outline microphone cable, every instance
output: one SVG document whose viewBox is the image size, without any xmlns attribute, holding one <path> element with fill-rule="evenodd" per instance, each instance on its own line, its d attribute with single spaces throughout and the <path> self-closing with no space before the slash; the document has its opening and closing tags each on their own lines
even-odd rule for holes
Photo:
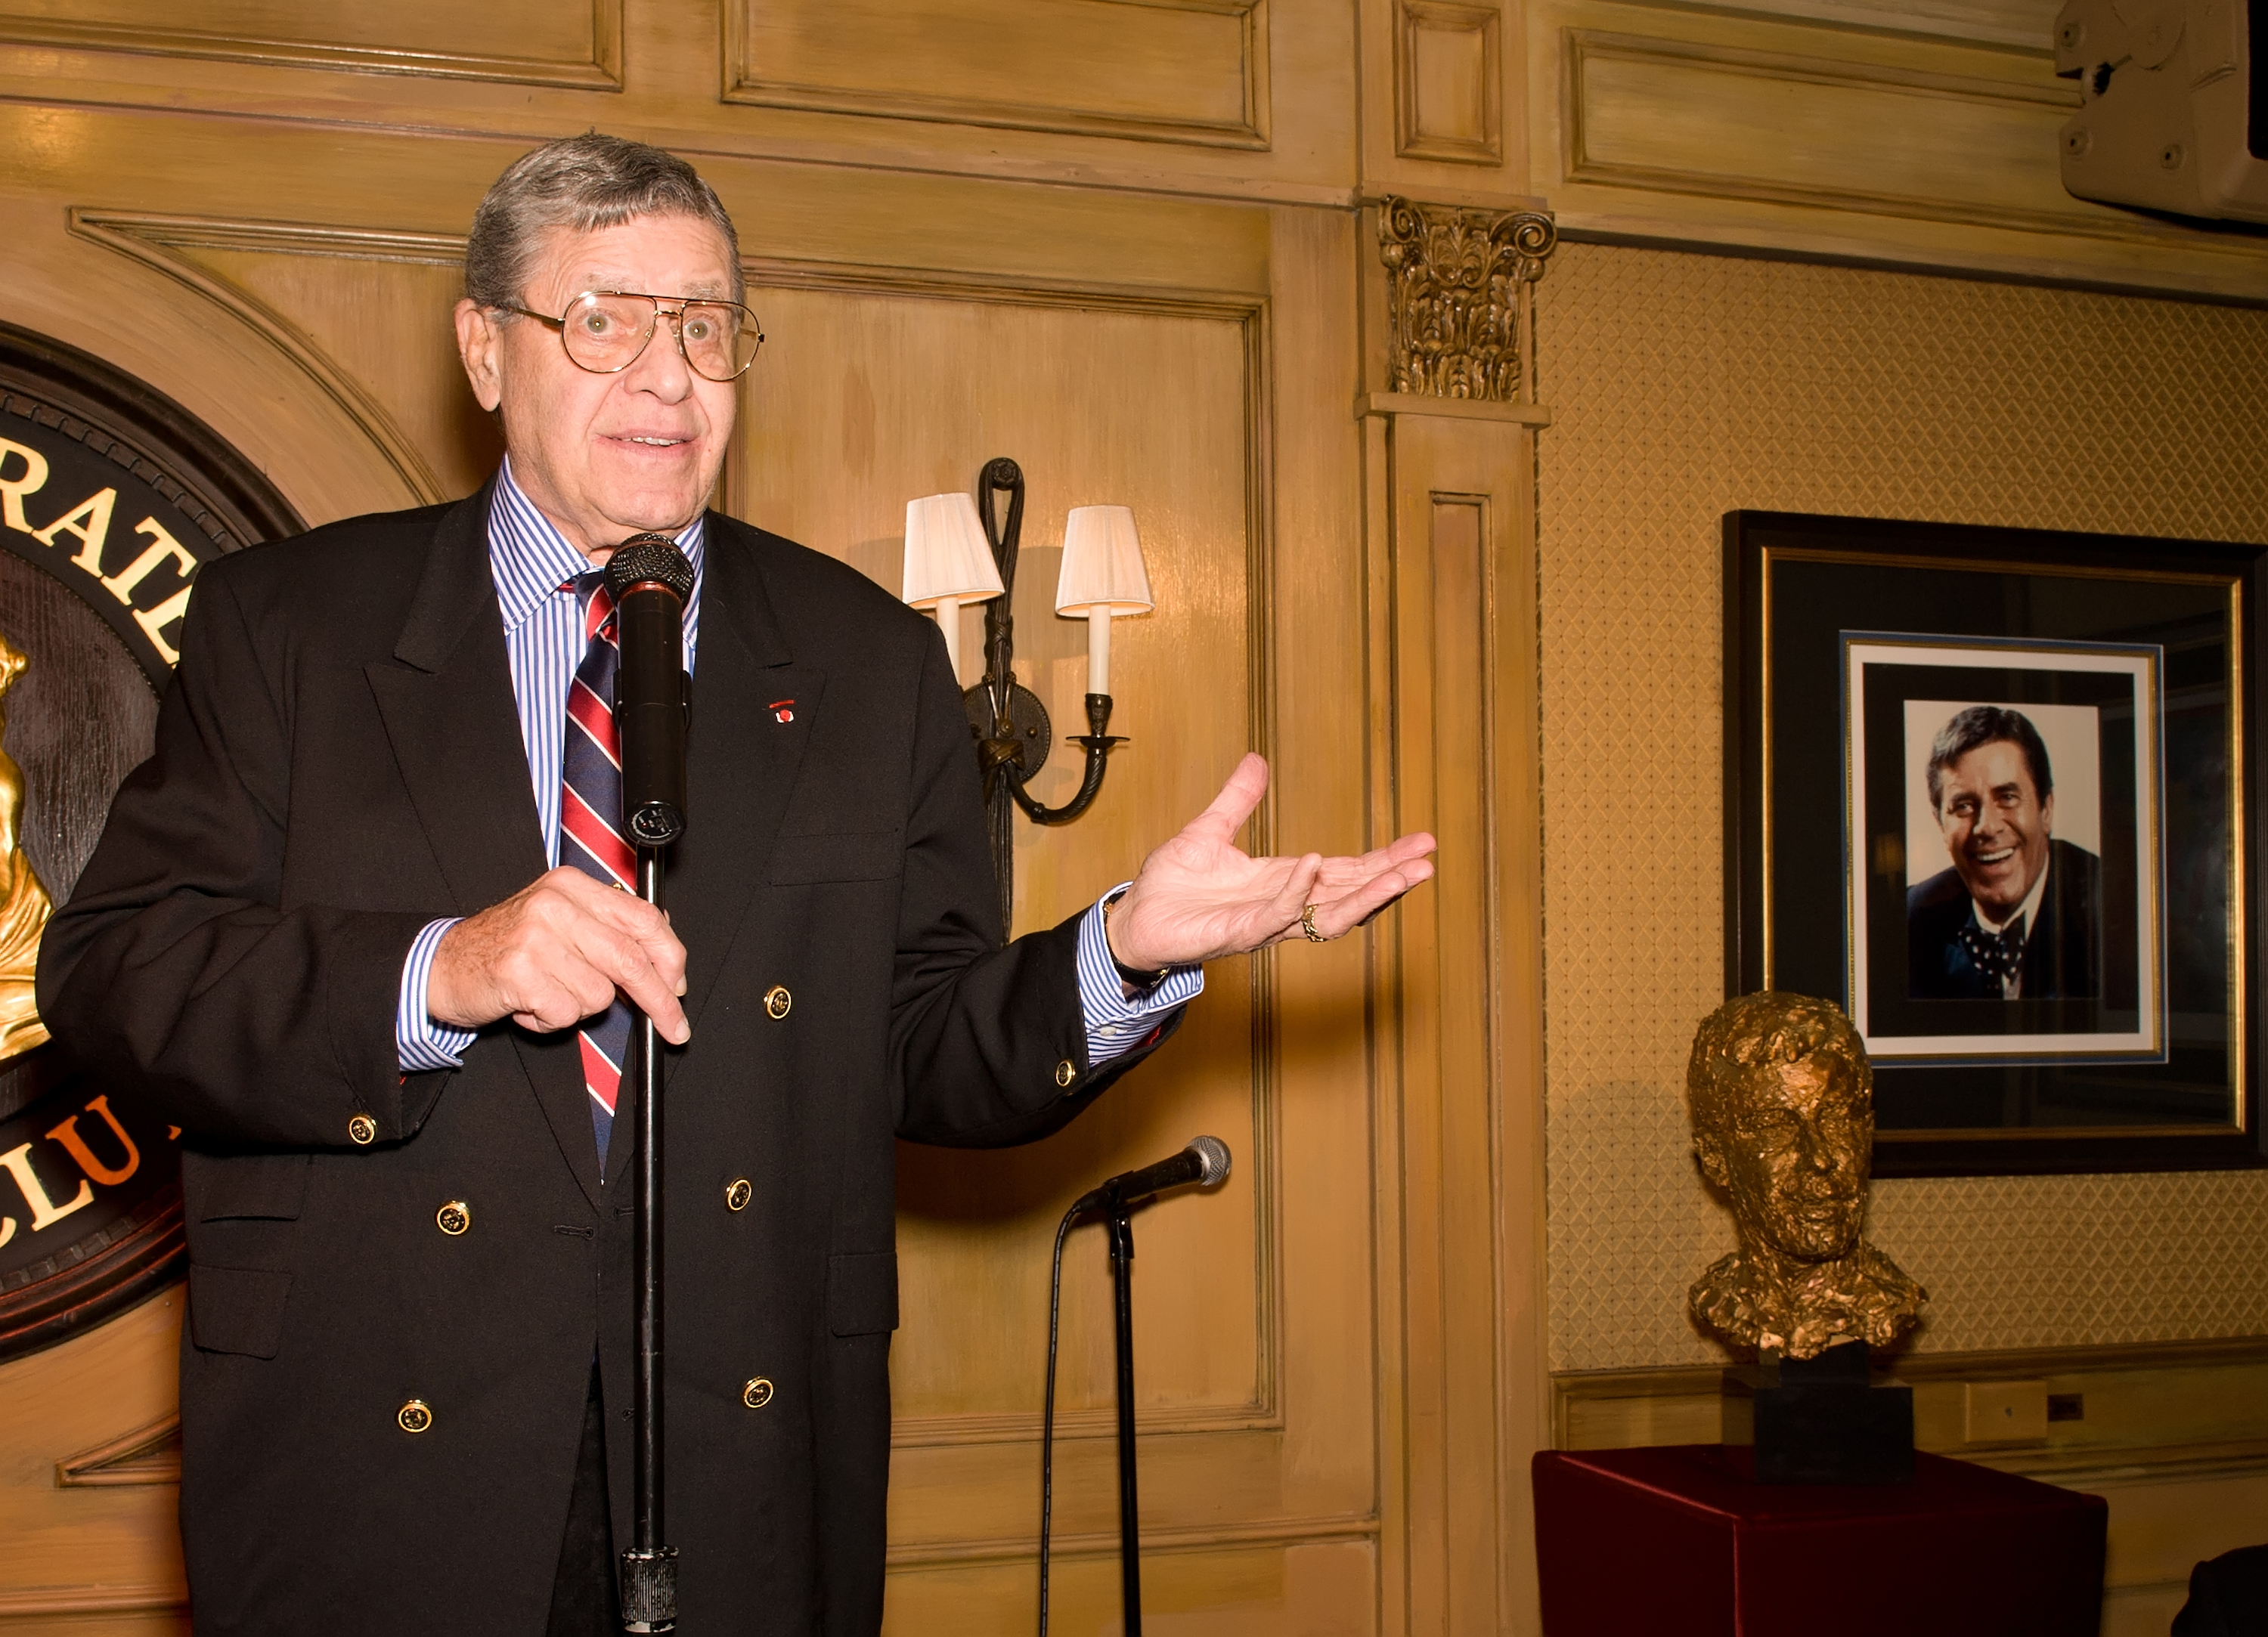
<svg viewBox="0 0 2268 1637">
<path fill-rule="evenodd" d="M 1049 1612 L 1049 1559 L 1052 1495 L 1052 1442 L 1057 1370 L 1061 1275 L 1065 1239 L 1075 1222 L 1084 1212 L 1081 1204 L 1074 1204 L 1063 1218 L 1054 1240 L 1049 1314 L 1048 1350 L 1043 1408 L 1042 1511 L 1039 1537 L 1038 1637 L 1048 1637 Z"/>
</svg>

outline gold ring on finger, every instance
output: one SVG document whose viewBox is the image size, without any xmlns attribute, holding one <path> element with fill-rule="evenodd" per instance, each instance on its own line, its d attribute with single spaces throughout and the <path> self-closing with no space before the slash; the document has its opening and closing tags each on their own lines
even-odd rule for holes
<svg viewBox="0 0 2268 1637">
<path fill-rule="evenodd" d="M 1315 921 L 1318 906 L 1310 902 L 1305 907 L 1300 920 L 1304 935 L 1309 942 L 1319 943 L 1329 941 L 1317 928 Z"/>
</svg>

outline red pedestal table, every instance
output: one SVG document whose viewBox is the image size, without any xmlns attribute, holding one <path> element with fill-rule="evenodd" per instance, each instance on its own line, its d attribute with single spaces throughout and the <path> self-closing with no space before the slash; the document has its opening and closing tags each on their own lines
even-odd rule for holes
<svg viewBox="0 0 2268 1637">
<path fill-rule="evenodd" d="M 1533 1467 L 1544 1637 L 2095 1637 L 2099 1626 L 2107 1514 L 2105 1501 L 1967 1463 L 1918 1452 L 1913 1484 L 1875 1487 L 1757 1485 L 1748 1448 L 1690 1445 L 1537 1454 Z"/>
</svg>

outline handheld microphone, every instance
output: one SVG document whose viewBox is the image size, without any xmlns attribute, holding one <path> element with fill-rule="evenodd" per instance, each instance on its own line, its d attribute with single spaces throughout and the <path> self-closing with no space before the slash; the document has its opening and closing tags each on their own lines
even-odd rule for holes
<svg viewBox="0 0 2268 1637">
<path fill-rule="evenodd" d="M 690 685 L 683 666 L 682 619 L 694 581 L 692 565 L 673 540 L 659 533 L 640 533 L 627 540 L 607 563 L 608 583 L 616 602 L 616 635 L 621 656 L 616 684 L 615 716 L 621 745 L 624 824 L 633 845 L 652 848 L 673 843 L 685 828 L 687 729 Z"/>
<path fill-rule="evenodd" d="M 1180 1153 L 1150 1165 L 1116 1176 L 1085 1195 L 1071 1208 L 1072 1216 L 1096 1210 L 1109 1210 L 1138 1202 L 1167 1189 L 1192 1184 L 1209 1188 L 1225 1181 L 1231 1171 L 1231 1155 L 1226 1146 L 1215 1137 L 1205 1135 L 1196 1138 Z"/>
</svg>

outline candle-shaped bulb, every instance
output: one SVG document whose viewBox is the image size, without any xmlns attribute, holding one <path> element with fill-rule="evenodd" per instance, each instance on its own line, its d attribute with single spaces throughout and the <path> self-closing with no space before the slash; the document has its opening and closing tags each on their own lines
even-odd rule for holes
<svg viewBox="0 0 2268 1637">
<path fill-rule="evenodd" d="M 1089 634 L 1089 663 L 1087 693 L 1106 695 L 1110 693 L 1110 644 L 1112 615 L 1107 606 L 1098 606 L 1088 609 Z"/>
<path fill-rule="evenodd" d="M 941 596 L 935 600 L 934 613 L 943 635 L 956 686 L 960 683 L 961 663 L 960 648 L 961 622 L 959 597 Z"/>
<path fill-rule="evenodd" d="M 972 497 L 965 493 L 929 496 L 907 503 L 902 599 L 916 608 L 934 608 L 958 685 L 960 672 L 960 606 L 964 601 L 981 602 L 1002 594 L 1004 588 Z"/>
<path fill-rule="evenodd" d="M 1067 517 L 1063 565 L 1055 604 L 1059 616 L 1086 615 L 1089 622 L 1088 694 L 1108 695 L 1111 692 L 1110 661 L 1111 620 L 1115 617 L 1146 613 L 1153 606 L 1131 510 L 1124 506 L 1091 506 L 1072 509 Z"/>
</svg>

